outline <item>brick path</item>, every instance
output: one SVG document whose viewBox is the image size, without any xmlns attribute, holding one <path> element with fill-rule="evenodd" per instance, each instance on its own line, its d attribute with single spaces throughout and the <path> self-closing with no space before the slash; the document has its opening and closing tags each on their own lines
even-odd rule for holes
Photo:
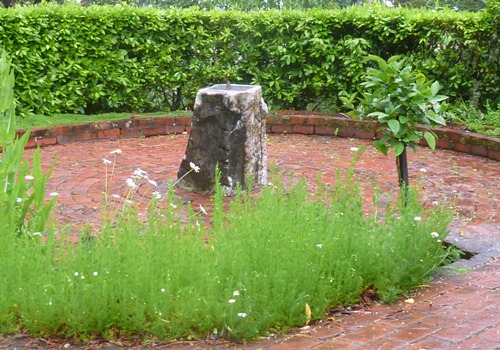
<svg viewBox="0 0 500 350">
<path fill-rule="evenodd" d="M 500 349 L 500 210 L 500 162 L 445 150 L 430 151 L 426 148 L 418 148 L 416 152 L 409 152 L 410 182 L 422 189 L 424 202 L 429 205 L 438 202 L 458 210 L 449 240 L 460 247 L 476 254 L 472 259 L 460 261 L 456 265 L 470 269 L 459 274 L 446 270 L 429 286 L 422 287 L 413 295 L 414 303 L 400 302 L 391 306 L 381 305 L 359 310 L 344 311 L 304 329 L 298 329 L 286 336 L 278 336 L 245 345 L 231 345 L 235 349 L 448 349 Z M 98 225 L 106 174 L 103 157 L 113 161 L 112 150 L 121 149 L 123 153 L 117 156 L 114 178 L 109 182 L 110 194 L 124 195 L 128 189 L 124 181 L 138 167 L 148 172 L 150 177 L 159 183 L 160 190 L 165 191 L 168 180 L 174 180 L 187 143 L 188 135 L 178 135 L 111 141 L 78 143 L 45 147 L 42 152 L 45 166 L 57 157 L 56 166 L 49 185 L 49 192 L 55 191 L 59 193 L 57 216 L 62 223 L 91 223 Z M 322 136 L 284 135 L 270 135 L 268 139 L 268 161 L 276 165 L 277 170 L 305 176 L 312 181 L 319 173 L 323 182 L 334 183 L 336 170 L 347 168 L 356 149 L 370 142 L 363 140 Z M 366 149 L 355 166 L 355 174 L 360 179 L 369 199 L 370 184 L 376 180 L 379 187 L 391 195 L 397 192 L 394 158 L 382 156 L 371 147 Z M 229 344 L 210 344 L 200 341 L 157 346 L 164 349 L 225 349 Z M 207 198 L 187 193 L 179 193 L 182 197 L 196 205 L 207 202 Z M 99 348 L 112 348 L 111 344 L 100 344 Z M 142 195 L 149 198 L 150 192 L 142 191 Z"/>
</svg>

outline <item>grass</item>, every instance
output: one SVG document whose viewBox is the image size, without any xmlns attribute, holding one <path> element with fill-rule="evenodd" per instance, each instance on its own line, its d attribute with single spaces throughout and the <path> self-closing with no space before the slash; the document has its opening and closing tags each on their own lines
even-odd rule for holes
<svg viewBox="0 0 500 350">
<path fill-rule="evenodd" d="M 17 129 L 23 130 L 35 128 L 60 126 L 67 125 L 83 124 L 87 123 L 103 121 L 121 120 L 130 118 L 133 113 L 108 113 L 104 114 L 87 115 L 77 114 L 63 114 L 50 116 L 36 115 L 28 115 L 17 117 L 16 124 Z M 192 112 L 187 112 L 180 111 L 176 112 L 138 113 L 139 118 L 159 117 L 188 116 L 192 115 Z"/>
<path fill-rule="evenodd" d="M 294 185 L 286 187 L 279 174 L 273 174 L 272 185 L 264 187 L 258 196 L 241 190 L 228 206 L 224 201 L 222 188 L 218 188 L 207 214 L 176 202 L 173 186 L 159 200 L 155 195 L 146 210 L 130 203 L 138 186 L 154 186 L 145 173 L 135 177 L 131 191 L 123 196 L 121 210 L 109 212 L 100 232 L 82 231 L 77 244 L 69 239 L 69 233 L 53 227 L 42 236 L 26 235 L 20 238 L 10 234 L 0 234 L 0 334 L 24 332 L 43 337 L 58 335 L 85 341 L 95 337 L 111 339 L 122 337 L 158 338 L 166 340 L 206 338 L 213 334 L 234 340 L 253 339 L 271 332 L 285 332 L 290 326 L 301 325 L 324 316 L 327 309 L 337 305 L 350 305 L 358 302 L 358 297 L 368 290 L 373 291 L 383 300 L 392 301 L 403 293 L 429 281 L 434 269 L 456 256 L 456 251 L 444 248 L 441 241 L 445 238 L 451 218 L 450 213 L 439 207 L 427 212 L 419 205 L 417 196 L 412 194 L 406 208 L 396 199 L 385 209 L 369 215 L 364 214 L 360 187 L 352 178 L 353 172 L 339 173 L 336 188 L 317 182 L 313 193 L 304 179 L 289 179 Z M 211 226 L 203 224 L 210 216 Z"/>
<path fill-rule="evenodd" d="M 454 112 L 454 116 L 452 120 L 459 123 L 467 125 L 467 128 L 471 131 L 489 136 L 500 136 L 500 109 L 497 105 L 496 109 L 491 104 L 486 104 L 486 111 L 481 111 L 470 105 L 469 106 L 464 101 Z"/>
</svg>

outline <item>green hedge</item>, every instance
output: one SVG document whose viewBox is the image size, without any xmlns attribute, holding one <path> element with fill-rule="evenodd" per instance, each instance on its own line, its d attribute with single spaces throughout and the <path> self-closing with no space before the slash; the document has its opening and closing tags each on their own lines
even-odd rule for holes
<svg viewBox="0 0 500 350">
<path fill-rule="evenodd" d="M 422 10 L 390 9 L 379 6 L 355 7 L 339 10 L 241 12 L 231 11 L 204 11 L 196 9 L 176 9 L 162 10 L 124 6 L 92 7 L 48 5 L 44 6 L 0 9 L 0 45 L 4 45 L 11 56 L 16 76 L 16 91 L 20 112 L 33 112 L 47 115 L 70 112 L 85 112 L 178 110 L 189 107 L 198 89 L 225 80 L 227 75 L 233 82 L 263 85 L 265 99 L 274 107 L 300 109 L 325 102 L 339 106 L 337 95 L 342 90 L 352 91 L 357 89 L 366 67 L 362 59 L 367 53 L 386 57 L 396 54 L 412 54 L 415 65 L 433 79 L 437 79 L 444 87 L 443 93 L 480 104 L 488 100 L 497 101 L 500 91 L 498 14 L 495 6 L 490 6 L 490 10 L 474 13 L 446 11 L 435 12 Z"/>
</svg>

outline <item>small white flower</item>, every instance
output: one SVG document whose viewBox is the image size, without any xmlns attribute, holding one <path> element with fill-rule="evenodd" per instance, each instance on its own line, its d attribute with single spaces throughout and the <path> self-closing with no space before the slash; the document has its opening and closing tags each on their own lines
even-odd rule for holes
<svg viewBox="0 0 500 350">
<path fill-rule="evenodd" d="M 165 293 L 165 288 L 161 288 L 161 292 L 164 293 Z"/>
<path fill-rule="evenodd" d="M 147 180 L 150 184 L 154 186 L 158 186 L 157 182 L 153 180 L 151 180 L 148 178 Z"/>
<path fill-rule="evenodd" d="M 318 248 L 322 248 L 323 244 L 317 244 L 316 247 Z"/>
<path fill-rule="evenodd" d="M 350 150 L 354 152 L 359 150 L 359 148 L 357 147 L 351 147 Z"/>
<path fill-rule="evenodd" d="M 245 313 L 238 313 L 237 315 L 240 317 L 244 318 L 248 315 Z"/>
<path fill-rule="evenodd" d="M 422 168 L 421 167 L 420 172 L 425 172 L 423 173 L 427 172 L 427 169 L 423 168 Z"/>
<path fill-rule="evenodd" d="M 199 208 L 201 212 L 205 215 L 207 215 L 207 212 L 204 207 L 200 204 L 199 203 Z"/>
<path fill-rule="evenodd" d="M 157 199 L 161 199 L 161 197 L 162 197 L 160 192 L 157 191 L 153 191 L 152 193 L 155 198 Z"/>
<path fill-rule="evenodd" d="M 122 152 L 122 150 L 120 149 L 116 149 L 112 151 L 111 150 L 110 154 L 121 154 Z"/>
<path fill-rule="evenodd" d="M 172 203 L 168 204 L 170 205 L 170 207 L 174 208 L 172 209 L 177 209 L 177 205 L 176 205 Z"/>
<path fill-rule="evenodd" d="M 113 163 L 109 160 L 104 158 L 103 161 L 104 164 L 107 165 Z"/>
<path fill-rule="evenodd" d="M 52 305 L 52 301 L 49 301 L 48 304 L 50 307 Z"/>
<path fill-rule="evenodd" d="M 235 303 L 237 301 L 234 299 L 229 299 L 228 303 L 229 302 L 231 304 Z"/>
<path fill-rule="evenodd" d="M 128 178 L 126 181 L 126 183 L 129 187 L 133 188 L 137 188 L 139 186 L 137 186 L 132 178 Z"/>
<path fill-rule="evenodd" d="M 83 275 L 81 275 L 81 279 L 85 279 L 85 276 Z"/>
<path fill-rule="evenodd" d="M 40 236 L 43 234 L 40 232 L 33 232 L 32 235 L 35 236 Z"/>
<path fill-rule="evenodd" d="M 16 202 L 18 203 L 22 202 L 22 198 L 18 198 L 20 197 L 16 198 Z"/>
<path fill-rule="evenodd" d="M 58 196 L 60 194 L 57 192 L 51 192 L 50 195 L 52 197 Z"/>
<path fill-rule="evenodd" d="M 120 195 L 116 194 L 112 194 L 112 197 L 119 199 L 121 198 Z"/>
<path fill-rule="evenodd" d="M 432 205 L 436 206 L 440 204 L 439 203 L 438 201 L 434 201 L 433 200 Z"/>
<path fill-rule="evenodd" d="M 423 219 L 421 217 L 417 216 L 413 219 L 416 221 L 420 221 Z"/>
<path fill-rule="evenodd" d="M 26 181 L 29 181 L 34 180 L 34 177 L 31 175 L 26 175 L 25 178 Z"/>
<path fill-rule="evenodd" d="M 98 272 L 96 270 L 94 273 L 93 271 L 93 276 L 98 276 Z"/>
<path fill-rule="evenodd" d="M 432 231 L 431 236 L 435 238 L 439 237 L 439 233 L 435 232 L 433 232 Z"/>
<path fill-rule="evenodd" d="M 133 174 L 141 178 L 147 178 L 147 172 L 139 168 L 135 169 L 137 170 L 134 170 Z"/>
<path fill-rule="evenodd" d="M 200 172 L 200 167 L 195 164 L 192 162 L 189 163 L 189 164 L 192 170 L 193 169 L 196 173 Z"/>
<path fill-rule="evenodd" d="M 80 274 L 78 272 L 74 272 L 74 276 L 78 276 Z"/>
<path fill-rule="evenodd" d="M 239 296 L 240 294 L 241 293 L 237 290 L 236 289 L 233 293 L 233 296 Z"/>
</svg>

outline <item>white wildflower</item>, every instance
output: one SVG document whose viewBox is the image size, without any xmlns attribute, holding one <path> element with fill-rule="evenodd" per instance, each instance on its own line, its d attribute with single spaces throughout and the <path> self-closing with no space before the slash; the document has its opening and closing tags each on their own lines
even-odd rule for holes
<svg viewBox="0 0 500 350">
<path fill-rule="evenodd" d="M 233 296 L 239 296 L 240 294 L 241 293 L 237 290 L 236 289 L 233 293 Z"/>
<path fill-rule="evenodd" d="M 128 178 L 126 181 L 126 183 L 129 187 L 133 188 L 137 188 L 139 186 L 137 186 L 132 178 Z"/>
<path fill-rule="evenodd" d="M 33 232 L 32 235 L 35 236 L 40 236 L 43 234 L 40 232 Z"/>
<path fill-rule="evenodd" d="M 52 197 L 58 196 L 60 194 L 57 192 L 51 192 L 50 195 Z"/>
<path fill-rule="evenodd" d="M 16 202 L 18 203 L 22 202 L 22 198 L 18 197 L 17 199 L 16 197 Z"/>
<path fill-rule="evenodd" d="M 137 170 L 134 170 L 133 174 L 137 176 L 138 177 L 143 178 L 147 178 L 147 172 L 139 168 L 135 169 Z"/>
<path fill-rule="evenodd" d="M 168 204 L 170 205 L 170 207 L 174 208 L 172 209 L 177 209 L 177 205 L 176 205 L 172 203 Z"/>
<path fill-rule="evenodd" d="M 423 173 L 427 172 L 427 169 L 423 168 L 422 168 L 421 167 L 420 172 L 425 172 Z"/>
<path fill-rule="evenodd" d="M 148 178 L 147 181 L 152 185 L 156 187 L 158 186 L 157 182 Z"/>
<path fill-rule="evenodd" d="M 110 154 L 121 154 L 122 152 L 122 150 L 120 149 L 116 149 L 112 151 L 111 150 Z"/>
<path fill-rule="evenodd" d="M 80 274 L 78 272 L 74 272 L 74 276 L 78 276 Z"/>
<path fill-rule="evenodd" d="M 246 313 L 241 313 L 241 312 L 237 314 L 239 317 L 245 318 L 247 315 Z"/>
<path fill-rule="evenodd" d="M 359 150 L 359 148 L 357 147 L 351 147 L 350 150 L 354 152 Z"/>
<path fill-rule="evenodd" d="M 111 164 L 113 163 L 109 160 L 105 158 L 103 158 L 103 163 L 106 165 Z"/>
<path fill-rule="evenodd" d="M 237 301 L 234 299 L 229 299 L 228 303 L 229 302 L 231 304 L 235 303 Z"/>
<path fill-rule="evenodd" d="M 29 181 L 34 180 L 34 177 L 31 175 L 26 175 L 25 178 L 26 181 Z"/>
<path fill-rule="evenodd" d="M 432 232 L 431 235 L 432 237 L 437 238 L 439 237 L 439 233 L 435 232 Z"/>
<path fill-rule="evenodd" d="M 199 208 L 201 212 L 205 215 L 208 215 L 207 212 L 204 207 L 200 204 L 199 203 Z"/>
<path fill-rule="evenodd" d="M 416 221 L 420 221 L 423 219 L 421 217 L 417 216 L 413 219 Z"/>
<path fill-rule="evenodd" d="M 189 163 L 189 164 L 192 170 L 193 169 L 196 173 L 200 172 L 200 167 L 195 164 L 192 162 Z"/>
<path fill-rule="evenodd" d="M 165 293 L 165 288 L 161 288 L 161 292 L 164 293 Z"/>
<path fill-rule="evenodd" d="M 316 247 L 318 248 L 322 248 L 323 244 L 317 244 Z"/>
<path fill-rule="evenodd" d="M 160 192 L 157 191 L 153 191 L 152 193 L 155 198 L 157 199 L 161 199 L 161 197 L 162 197 Z"/>
<path fill-rule="evenodd" d="M 98 276 L 98 272 L 96 270 L 94 273 L 93 271 L 93 276 Z"/>
</svg>

